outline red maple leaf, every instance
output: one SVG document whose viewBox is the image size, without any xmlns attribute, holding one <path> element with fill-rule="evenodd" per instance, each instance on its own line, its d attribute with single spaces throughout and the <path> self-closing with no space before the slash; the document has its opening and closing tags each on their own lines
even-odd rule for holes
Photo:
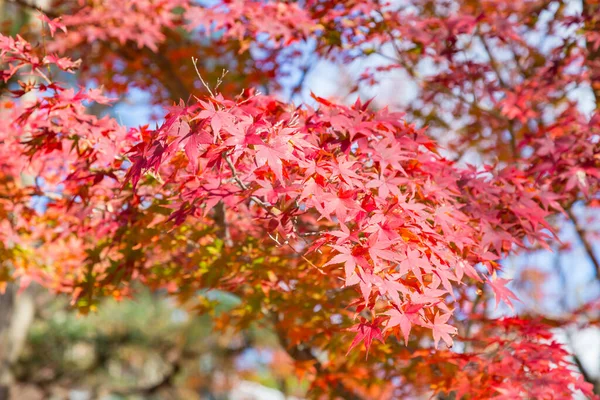
<svg viewBox="0 0 600 400">
<path fill-rule="evenodd" d="M 347 354 L 355 347 L 363 341 L 364 341 L 366 349 L 366 357 L 368 357 L 369 350 L 371 346 L 373 339 L 377 339 L 383 343 L 384 342 L 381 331 L 379 325 L 383 318 L 379 317 L 370 323 L 362 322 L 348 329 L 350 330 L 348 331 L 357 332 L 356 336 L 351 344 Z"/>
</svg>

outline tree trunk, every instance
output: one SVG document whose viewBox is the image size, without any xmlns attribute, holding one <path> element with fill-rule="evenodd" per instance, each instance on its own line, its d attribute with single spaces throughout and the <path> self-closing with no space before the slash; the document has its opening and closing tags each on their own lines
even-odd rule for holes
<svg viewBox="0 0 600 400">
<path fill-rule="evenodd" d="M 11 353 L 10 344 L 10 331 L 11 317 L 13 313 L 15 296 L 14 291 L 14 284 L 10 283 L 9 282 L 4 293 L 0 295 L 0 400 L 9 400 L 11 378 L 10 369 L 10 357 Z"/>
</svg>

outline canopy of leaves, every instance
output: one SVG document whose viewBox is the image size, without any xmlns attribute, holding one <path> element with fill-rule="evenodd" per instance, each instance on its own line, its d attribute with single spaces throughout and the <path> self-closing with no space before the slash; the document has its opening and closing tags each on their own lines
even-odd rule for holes
<svg viewBox="0 0 600 400">
<path fill-rule="evenodd" d="M 570 209 L 576 204 L 589 209 L 597 206 L 600 171 L 600 118 L 569 97 L 575 87 L 588 87 L 599 110 L 600 6 L 584 1 L 581 13 L 569 12 L 566 2 L 442 1 L 384 2 L 376 1 L 217 1 L 207 5 L 189 1 L 58 1 L 41 15 L 41 42 L 33 32 L 0 36 L 1 91 L 0 164 L 0 248 L 3 282 L 16 280 L 23 289 L 32 282 L 68 296 L 80 312 L 94 311 L 103 297 L 135 297 L 134 282 L 166 291 L 182 304 L 196 303 L 196 313 L 210 315 L 216 327 L 243 331 L 258 323 L 272 330 L 293 361 L 298 375 L 309 375 L 311 397 L 402 398 L 424 394 L 465 398 L 570 398 L 575 392 L 593 396 L 593 384 L 585 371 L 574 372 L 566 349 L 552 338 L 551 328 L 585 320 L 582 325 L 598 325 L 597 302 L 544 324 L 529 317 L 493 319 L 486 294 L 512 307 L 518 299 L 502 276 L 503 262 L 510 255 L 557 247 L 560 217 L 570 217 L 600 279 L 600 268 L 591 243 Z M 338 101 L 314 95 L 300 106 L 284 100 L 281 94 L 287 71 L 303 59 L 303 46 L 309 45 L 316 56 L 344 65 L 378 56 L 387 62 L 361 72 L 351 91 L 374 86 L 388 74 L 400 69 L 419 86 L 418 98 L 400 112 L 368 100 Z M 125 127 L 117 118 L 93 112 L 94 107 L 108 108 L 135 89 L 145 91 L 159 110 L 156 126 Z M 226 313 L 217 313 L 205 294 L 217 290 L 242 300 Z M 558 38 L 548 46 L 531 39 L 535 34 Z M 473 166 L 463 159 L 471 151 L 483 161 Z M 220 76 L 220 66 L 228 66 L 231 75 Z M 303 79 L 291 94 L 302 94 Z"/>
</svg>

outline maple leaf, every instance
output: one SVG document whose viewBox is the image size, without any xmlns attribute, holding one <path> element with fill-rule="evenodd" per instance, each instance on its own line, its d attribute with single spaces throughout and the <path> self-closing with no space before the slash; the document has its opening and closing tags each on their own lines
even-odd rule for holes
<svg viewBox="0 0 600 400">
<path fill-rule="evenodd" d="M 54 37 L 54 35 L 57 29 L 61 30 L 65 33 L 67 33 L 67 28 L 62 22 L 61 24 L 61 19 L 60 17 L 51 19 L 49 17 L 42 13 L 40 13 L 39 16 L 40 19 L 47 24 L 50 31 L 51 36 Z"/>
<path fill-rule="evenodd" d="M 50 55 L 45 56 L 43 60 L 46 64 L 54 64 L 64 71 L 73 72 L 80 67 L 81 60 L 73 61 L 71 59 L 62 57 L 62 58 L 52 54 L 48 54 Z M 101 101 L 95 100 L 99 103 Z M 100 95 L 98 98 L 101 99 Z"/>
<path fill-rule="evenodd" d="M 351 344 L 347 354 L 354 348 L 364 340 L 366 351 L 366 356 L 368 359 L 368 355 L 373 339 L 377 339 L 383 343 L 384 341 L 381 330 L 378 325 L 382 320 L 381 316 L 374 319 L 374 321 L 370 323 L 362 322 L 348 329 L 352 332 L 357 332 Z"/>
<path fill-rule="evenodd" d="M 333 245 L 331 247 L 338 251 L 340 253 L 333 257 L 331 260 L 324 264 L 324 266 L 335 264 L 344 264 L 344 268 L 345 274 L 346 285 L 352 285 L 348 282 L 353 282 L 357 283 L 356 277 L 358 277 L 356 273 L 357 260 L 352 253 L 352 251 L 349 247 Z"/>
<path fill-rule="evenodd" d="M 439 313 L 436 313 L 432 326 L 431 325 L 434 341 L 434 345 L 436 349 L 440 340 L 444 341 L 448 347 L 452 347 L 453 341 L 451 335 L 456 334 L 457 330 L 456 328 L 450 325 L 446 324 L 452 314 L 448 313 L 440 315 Z"/>
<path fill-rule="evenodd" d="M 408 340 L 411 330 L 412 324 L 409 318 L 403 313 L 397 309 L 393 308 L 384 314 L 390 316 L 386 326 L 386 330 L 394 327 L 399 326 L 403 336 L 406 345 L 408 345 Z"/>
<path fill-rule="evenodd" d="M 213 139 L 209 133 L 203 130 L 199 132 L 195 133 L 189 133 L 189 126 L 187 129 L 183 128 L 179 135 L 184 136 L 181 140 L 180 144 L 184 146 L 185 153 L 192 166 L 193 170 L 197 169 L 201 145 L 207 145 L 211 144 Z M 184 127 L 188 125 L 185 123 Z"/>
<path fill-rule="evenodd" d="M 411 270 L 419 282 L 423 283 L 422 272 L 422 268 L 430 268 L 426 260 L 424 260 L 421 254 L 418 250 L 408 248 L 406 252 L 406 257 L 400 264 L 400 269 L 402 274 L 403 274 Z"/>
<path fill-rule="evenodd" d="M 389 266 L 381 261 L 382 260 L 390 262 L 399 262 L 401 259 L 399 253 L 390 248 L 395 244 L 391 241 L 384 239 L 380 231 L 376 234 L 372 234 L 369 239 L 368 244 L 368 250 L 375 267 L 375 272 L 379 272 Z"/>
<path fill-rule="evenodd" d="M 496 301 L 495 306 L 496 310 L 501 300 L 504 301 L 512 310 L 513 308 L 511 299 L 519 301 L 518 299 L 512 291 L 504 286 L 512 280 L 497 277 L 496 273 L 494 270 L 492 277 L 487 279 L 488 284 L 491 286 L 494 292 Z"/>
<path fill-rule="evenodd" d="M 384 199 L 388 197 L 391 194 L 400 198 L 401 194 L 399 187 L 402 181 L 401 179 L 392 176 L 388 177 L 374 176 L 365 186 L 368 188 L 378 188 L 378 196 Z"/>
<path fill-rule="evenodd" d="M 338 225 L 340 226 L 340 230 L 336 230 L 328 232 L 328 234 L 334 236 L 338 238 L 336 242 L 337 246 L 343 244 L 347 241 L 351 241 L 358 242 L 358 232 L 351 232 L 347 226 L 347 225 L 342 222 Z"/>
<path fill-rule="evenodd" d="M 356 186 L 361 184 L 362 177 L 355 172 L 355 162 L 347 160 L 341 159 L 335 159 L 336 162 L 330 163 L 335 176 L 337 176 L 344 182 L 350 184 L 348 185 Z"/>
<path fill-rule="evenodd" d="M 257 164 L 259 167 L 264 165 L 268 165 L 275 174 L 278 180 L 282 183 L 284 183 L 283 170 L 283 164 L 282 160 L 285 156 L 285 152 L 280 149 L 272 147 L 266 144 L 257 146 L 256 157 Z"/>
<path fill-rule="evenodd" d="M 217 143 L 218 138 L 220 138 L 220 132 L 223 127 L 230 128 L 234 126 L 235 121 L 235 117 L 231 114 L 219 109 L 211 102 L 207 102 L 199 101 L 204 107 L 205 109 L 199 112 L 196 117 L 195 117 L 190 120 L 203 119 L 208 119 L 210 122 L 214 137 L 214 143 Z"/>
</svg>

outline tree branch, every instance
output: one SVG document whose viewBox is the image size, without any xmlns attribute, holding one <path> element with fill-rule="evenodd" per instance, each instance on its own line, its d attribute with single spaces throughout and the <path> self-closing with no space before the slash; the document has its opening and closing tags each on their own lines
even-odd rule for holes
<svg viewBox="0 0 600 400">
<path fill-rule="evenodd" d="M 505 90 L 509 90 L 510 88 L 508 84 L 502 77 L 501 72 L 498 66 L 499 65 L 496 59 L 493 55 L 492 49 L 489 46 L 484 36 L 480 33 L 477 27 L 477 35 L 481 41 L 488 57 L 490 61 L 490 64 L 496 76 L 501 87 L 505 89 Z M 517 146 L 514 123 L 513 119 L 508 119 L 508 131 L 510 135 L 510 145 L 513 158 L 517 158 Z"/>
<path fill-rule="evenodd" d="M 600 58 L 600 48 L 595 48 L 595 44 L 587 39 L 586 42 L 586 47 L 588 51 L 587 60 L 591 65 L 588 65 L 591 75 L 591 81 L 590 83 L 595 100 L 595 107 L 596 111 L 600 111 L 600 85 L 598 85 L 600 78 L 599 65 L 595 65 Z M 595 20 L 594 18 L 600 10 L 600 6 L 596 1 L 582 0 L 582 15 L 586 18 L 585 25 L 585 29 L 592 32 L 596 31 L 600 26 L 600 21 Z"/>
<path fill-rule="evenodd" d="M 28 1 L 22 0 L 9 0 L 10 2 L 19 6 L 23 8 L 25 8 L 42 13 L 50 18 L 57 18 L 60 16 L 59 15 L 49 10 L 46 10 L 35 4 L 29 3 Z"/>
<path fill-rule="evenodd" d="M 570 207 L 566 209 L 567 214 L 573 223 L 578 236 L 583 245 L 586 252 L 595 269 L 595 273 L 596 279 L 600 280 L 600 261 L 594 252 L 591 244 L 585 235 L 585 231 L 581 227 L 575 216 L 572 211 Z"/>
<path fill-rule="evenodd" d="M 567 330 L 566 335 L 569 344 L 572 350 L 571 354 L 575 363 L 575 364 L 582 375 L 585 381 L 593 385 L 593 392 L 598 395 L 600 395 L 600 379 L 597 381 L 590 375 L 584 366 L 579 357 L 574 350 L 570 333 Z"/>
<path fill-rule="evenodd" d="M 149 59 L 155 63 L 159 68 L 160 72 L 165 75 L 162 81 L 174 101 L 182 100 L 187 101 L 190 96 L 190 92 L 179 76 L 168 58 L 163 54 L 167 49 L 163 49 L 159 52 L 154 52 L 147 48 L 145 52 Z"/>
</svg>

